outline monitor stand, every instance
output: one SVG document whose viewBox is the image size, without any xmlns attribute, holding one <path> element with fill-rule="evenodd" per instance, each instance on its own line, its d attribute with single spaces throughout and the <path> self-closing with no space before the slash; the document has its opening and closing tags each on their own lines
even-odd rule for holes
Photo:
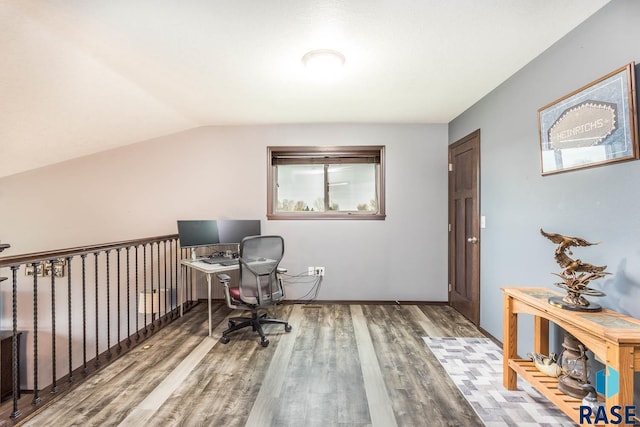
<svg viewBox="0 0 640 427">
<path fill-rule="evenodd" d="M 191 260 L 194 261 L 195 261 L 197 257 L 196 256 L 196 250 L 195 248 L 191 248 Z"/>
</svg>

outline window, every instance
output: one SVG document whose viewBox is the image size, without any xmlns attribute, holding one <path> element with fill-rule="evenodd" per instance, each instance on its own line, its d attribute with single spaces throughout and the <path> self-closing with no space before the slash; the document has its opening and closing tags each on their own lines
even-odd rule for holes
<svg viewBox="0 0 640 427">
<path fill-rule="evenodd" d="M 384 146 L 306 147 L 268 147 L 268 219 L 385 219 L 384 186 Z"/>
</svg>

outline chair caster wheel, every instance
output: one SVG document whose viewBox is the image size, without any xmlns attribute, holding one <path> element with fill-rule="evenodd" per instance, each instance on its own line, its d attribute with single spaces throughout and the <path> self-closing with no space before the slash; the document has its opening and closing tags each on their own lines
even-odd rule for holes
<svg viewBox="0 0 640 427">
<path fill-rule="evenodd" d="M 222 342 L 224 344 L 228 344 L 230 342 L 230 338 L 226 336 L 222 336 L 224 337 L 221 337 L 220 342 Z"/>
<path fill-rule="evenodd" d="M 269 343 L 269 341 L 270 340 L 263 338 L 260 343 L 261 346 L 263 347 L 267 347 Z"/>
<path fill-rule="evenodd" d="M 288 324 L 285 324 L 285 328 L 284 326 L 285 332 L 290 332 L 292 330 L 292 326 Z"/>
<path fill-rule="evenodd" d="M 235 326 L 235 322 L 231 321 L 228 322 L 228 327 L 231 328 Z"/>
</svg>

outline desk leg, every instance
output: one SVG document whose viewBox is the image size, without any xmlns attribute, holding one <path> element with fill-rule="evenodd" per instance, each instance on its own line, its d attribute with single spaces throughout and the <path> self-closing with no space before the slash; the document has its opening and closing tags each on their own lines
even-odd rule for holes
<svg viewBox="0 0 640 427">
<path fill-rule="evenodd" d="M 185 299 L 186 277 L 185 279 L 186 271 L 186 267 L 183 265 L 181 265 L 180 292 L 179 297 L 180 313 L 180 317 L 182 317 L 184 313 L 183 314 L 184 309 Z"/>
<path fill-rule="evenodd" d="M 606 386 L 606 404 L 609 414 L 612 407 L 617 405 L 621 407 L 624 413 L 625 406 L 634 404 L 634 346 L 619 346 L 609 345 L 607 349 Z M 623 426 L 628 424 L 619 424 Z"/>
<path fill-rule="evenodd" d="M 504 318 L 503 323 L 503 386 L 509 390 L 517 390 L 517 373 L 509 367 L 509 360 L 517 358 L 517 314 L 513 312 L 513 298 L 506 294 L 504 294 L 504 303 L 503 314 Z"/>
<path fill-rule="evenodd" d="M 206 274 L 207 278 L 208 290 L 208 296 L 207 300 L 208 304 L 208 316 L 209 332 L 209 336 L 212 336 L 212 308 L 211 303 L 212 291 L 212 287 L 211 274 Z"/>
</svg>

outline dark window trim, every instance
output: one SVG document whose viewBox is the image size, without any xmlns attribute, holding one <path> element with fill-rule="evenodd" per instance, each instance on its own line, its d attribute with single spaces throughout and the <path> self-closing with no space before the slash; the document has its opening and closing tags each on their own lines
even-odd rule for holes
<svg viewBox="0 0 640 427">
<path fill-rule="evenodd" d="M 382 220 L 386 219 L 385 196 L 385 146 L 267 146 L 267 220 L 316 220 L 320 219 L 355 220 Z M 294 212 L 278 213 L 274 212 L 274 165 L 281 164 L 315 164 L 362 163 L 379 163 L 378 186 L 379 192 L 378 213 L 342 212 L 329 211 L 325 212 Z"/>
</svg>

